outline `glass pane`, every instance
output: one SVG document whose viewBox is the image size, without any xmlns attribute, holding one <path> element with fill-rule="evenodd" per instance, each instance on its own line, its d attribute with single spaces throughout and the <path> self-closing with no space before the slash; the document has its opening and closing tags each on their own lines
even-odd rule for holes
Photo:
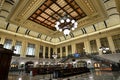
<svg viewBox="0 0 120 80">
<path fill-rule="evenodd" d="M 40 14 L 42 11 L 38 9 L 36 12 L 36 14 Z"/>
<path fill-rule="evenodd" d="M 98 50 L 96 42 L 96 40 L 91 40 L 90 43 L 91 48 L 90 46 L 91 50 L 91 53 L 94 54 L 98 52 L 97 50 Z"/>
<path fill-rule="evenodd" d="M 62 46 L 62 52 L 65 52 L 66 51 L 64 46 L 63 48 Z"/>
<path fill-rule="evenodd" d="M 52 0 L 46 0 L 48 1 L 44 4 L 47 6 L 50 6 L 51 4 L 52 2 L 53 4 Z"/>
<path fill-rule="evenodd" d="M 32 17 L 35 18 L 38 16 L 35 14 L 33 14 Z"/>
<path fill-rule="evenodd" d="M 116 35 L 112 36 L 112 37 L 114 44 L 116 52 L 116 53 L 120 53 L 120 34 Z"/>
<path fill-rule="evenodd" d="M 50 15 L 52 15 L 54 12 L 50 9 L 49 8 L 45 10 L 46 13 Z"/>
<path fill-rule="evenodd" d="M 12 40 L 10 39 L 5 39 L 4 48 L 9 49 L 13 48 L 12 47 Z"/>
<path fill-rule="evenodd" d="M 42 22 L 45 20 L 45 19 L 39 16 L 38 15 L 37 19 Z"/>
<path fill-rule="evenodd" d="M 64 7 L 65 10 L 67 10 L 71 8 L 68 4 L 67 6 Z"/>
<path fill-rule="evenodd" d="M 64 1 L 66 0 L 57 0 L 57 3 L 62 7 L 63 7 L 68 4 Z"/>
<path fill-rule="evenodd" d="M 78 16 L 78 13 L 74 11 L 75 12 L 70 13 L 71 16 L 74 17 Z"/>
<path fill-rule="evenodd" d="M 49 7 L 56 12 L 57 11 L 61 8 L 55 4 L 53 4 Z"/>
<path fill-rule="evenodd" d="M 28 43 L 28 45 L 26 53 L 28 55 L 34 55 L 35 49 L 35 44 Z"/>
<path fill-rule="evenodd" d="M 43 5 L 39 8 L 43 11 L 47 8 L 45 5 Z"/>
<path fill-rule="evenodd" d="M 49 17 L 47 14 L 43 13 L 42 12 L 41 16 L 46 19 Z"/>
<path fill-rule="evenodd" d="M 16 41 L 15 48 L 14 54 L 15 53 L 16 54 L 20 54 L 21 52 L 22 42 L 18 41 Z"/>
<path fill-rule="evenodd" d="M 48 49 L 50 48 L 46 47 L 45 48 L 45 58 L 48 58 Z"/>
<path fill-rule="evenodd" d="M 40 45 L 39 57 L 39 58 L 43 58 L 43 47 L 44 46 Z"/>
<path fill-rule="evenodd" d="M 60 48 L 57 48 L 57 53 L 60 53 Z"/>
</svg>

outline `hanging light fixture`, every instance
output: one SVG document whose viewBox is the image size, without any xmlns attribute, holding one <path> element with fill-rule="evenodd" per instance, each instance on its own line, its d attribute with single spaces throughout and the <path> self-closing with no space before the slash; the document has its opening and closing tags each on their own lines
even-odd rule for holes
<svg viewBox="0 0 120 80">
<path fill-rule="evenodd" d="M 78 23 L 73 19 L 66 15 L 65 16 L 56 22 L 55 26 L 56 30 L 57 30 L 64 33 L 64 35 L 67 35 L 65 36 L 69 35 L 71 30 L 75 30 L 75 28 L 77 28 Z"/>
<path fill-rule="evenodd" d="M 107 47 L 100 47 L 99 50 L 102 50 L 103 53 L 107 53 L 105 52 L 109 51 L 109 48 Z"/>
</svg>

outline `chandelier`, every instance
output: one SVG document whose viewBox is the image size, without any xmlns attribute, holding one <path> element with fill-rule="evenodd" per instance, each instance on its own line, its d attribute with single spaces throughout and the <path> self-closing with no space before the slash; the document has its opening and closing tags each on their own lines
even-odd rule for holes
<svg viewBox="0 0 120 80">
<path fill-rule="evenodd" d="M 107 47 L 100 47 L 99 50 L 102 50 L 103 53 L 107 53 L 105 52 L 109 51 L 109 48 Z"/>
<path fill-rule="evenodd" d="M 57 21 L 55 25 L 55 28 L 59 31 L 65 33 L 63 34 L 67 36 L 68 35 L 69 35 L 71 30 L 75 30 L 75 28 L 77 28 L 78 23 L 73 19 L 66 15 L 64 16 Z"/>
</svg>

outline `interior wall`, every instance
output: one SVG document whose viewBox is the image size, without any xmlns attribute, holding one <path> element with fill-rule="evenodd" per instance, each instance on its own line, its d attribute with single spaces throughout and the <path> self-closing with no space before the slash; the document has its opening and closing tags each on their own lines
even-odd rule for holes
<svg viewBox="0 0 120 80">
<path fill-rule="evenodd" d="M 66 42 L 67 43 L 57 45 L 56 48 L 61 48 L 62 46 L 66 46 L 71 45 L 72 47 L 72 54 L 74 54 L 77 49 L 76 44 L 83 43 L 84 41 L 85 52 L 88 52 L 88 50 L 90 54 L 92 51 L 90 49 L 90 42 L 91 40 L 95 40 L 99 39 L 99 41 L 101 37 L 102 38 L 107 37 L 107 38 L 109 42 L 109 38 L 108 37 L 112 37 L 114 35 L 120 34 L 120 28 L 119 28 L 112 30 L 103 32 L 99 32 L 94 35 L 89 36 L 89 35 L 75 40 Z M 99 47 L 97 44 L 97 50 L 99 53 Z M 88 43 L 88 45 L 85 44 Z M 61 51 L 60 53 L 62 54 Z M 96 43 L 97 43 L 97 42 L 96 41 Z M 113 44 L 113 46 L 114 46 L 114 45 Z M 112 47 L 111 48 L 112 50 Z"/>
<path fill-rule="evenodd" d="M 16 41 L 21 41 L 22 43 L 22 48 L 21 55 L 19 56 L 24 57 L 25 57 L 26 53 L 27 45 L 29 43 L 35 44 L 35 49 L 36 47 L 35 52 L 35 57 L 38 58 L 39 58 L 40 45 L 44 46 L 44 48 L 47 47 L 49 47 L 49 49 L 52 48 L 54 48 L 54 46 L 50 44 L 45 43 L 31 39 L 27 38 L 24 36 L 18 36 L 5 33 L 1 32 L 0 31 L 0 35 L 1 39 L 0 44 L 4 44 L 5 39 L 11 39 L 12 41 L 12 46 L 14 46 Z M 51 56 L 49 55 L 48 55 L 49 57 Z M 45 54 L 45 51 L 44 52 Z M 50 54 L 50 51 L 49 52 Z M 44 57 L 45 57 L 45 56 L 44 55 Z"/>
<path fill-rule="evenodd" d="M 74 54 L 77 49 L 76 44 L 84 43 L 84 48 L 86 53 L 88 54 L 92 52 L 90 48 L 90 42 L 91 40 L 95 40 L 106 37 L 107 36 L 108 42 L 110 38 L 108 38 L 109 37 L 112 37 L 114 35 L 120 34 L 120 28 L 118 28 L 113 30 L 102 32 L 96 33 L 95 35 L 87 36 L 81 38 L 71 41 L 67 42 L 63 44 L 55 45 L 55 46 L 50 44 L 44 43 L 40 41 L 35 40 L 26 38 L 25 36 L 21 36 L 11 35 L 6 33 L 0 32 L 0 37 L 1 39 L 0 44 L 3 44 L 5 39 L 8 38 L 8 39 L 12 39 L 14 43 L 13 42 L 13 46 L 16 40 L 23 42 L 22 43 L 22 45 L 23 49 L 21 55 L 21 57 L 25 57 L 25 50 L 27 46 L 27 43 L 32 43 L 36 45 L 37 47 L 36 46 L 37 50 L 36 48 L 37 51 L 35 51 L 35 55 L 38 59 L 39 54 L 37 53 L 39 53 L 40 45 L 43 45 L 45 47 L 53 48 L 53 52 L 55 52 L 57 54 L 61 54 L 58 56 L 62 57 L 63 56 L 67 56 L 68 55 L 68 51 L 67 46 L 70 45 L 71 45 L 72 49 L 71 52 L 72 50 L 72 54 Z M 63 55 L 62 51 L 62 47 L 65 47 L 65 50 L 64 55 Z M 58 48 L 60 48 L 60 53 L 57 53 L 57 49 Z M 112 51 L 114 47 L 111 47 L 111 44 L 110 46 L 110 48 Z M 43 55 L 44 53 L 45 55 L 45 51 L 44 50 L 46 49 L 42 50 L 44 51 Z M 98 48 L 101 47 L 97 45 Z M 98 50 L 97 48 L 98 52 L 99 52 L 99 48 Z M 50 54 L 49 52 L 48 54 Z M 110 41 L 109 43 L 110 44 Z"/>
</svg>

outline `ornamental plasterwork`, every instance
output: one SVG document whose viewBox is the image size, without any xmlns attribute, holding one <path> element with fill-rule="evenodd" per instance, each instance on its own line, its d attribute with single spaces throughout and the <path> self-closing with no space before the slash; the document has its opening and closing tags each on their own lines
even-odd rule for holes
<svg viewBox="0 0 120 80">
<path fill-rule="evenodd" d="M 26 27 L 35 31 L 44 33 L 45 34 L 49 34 L 47 35 L 53 36 L 55 35 L 50 35 L 51 34 L 56 34 L 54 33 L 61 35 L 59 32 L 55 31 L 53 31 L 46 29 L 42 26 L 36 23 L 29 21 L 28 18 L 45 0 L 20 0 L 20 1 L 16 7 L 15 10 L 10 17 L 9 21 L 13 23 L 18 25 L 22 25 L 22 27 Z M 98 22 L 102 20 L 105 20 L 107 17 L 103 3 L 102 4 L 101 0 L 75 0 L 78 4 L 83 10 L 87 15 L 85 18 L 78 20 L 79 26 L 78 24 L 78 28 L 80 28 L 84 26 L 91 25 Z M 104 13 L 101 13 L 102 12 Z M 46 30 L 48 31 L 45 31 Z"/>
</svg>

